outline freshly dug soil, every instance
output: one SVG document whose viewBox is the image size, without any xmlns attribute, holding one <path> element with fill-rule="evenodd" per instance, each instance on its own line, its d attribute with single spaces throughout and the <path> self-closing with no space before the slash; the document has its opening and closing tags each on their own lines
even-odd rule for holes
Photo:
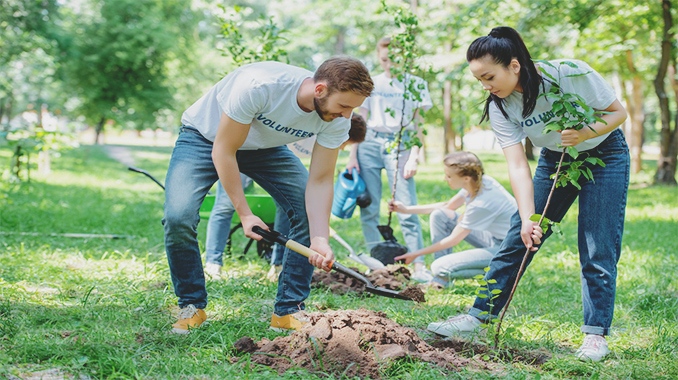
<svg viewBox="0 0 678 380">
<path fill-rule="evenodd" d="M 537 366 L 541 366 L 553 357 L 549 352 L 544 349 L 532 350 L 520 350 L 512 348 L 505 348 L 495 349 L 487 345 L 471 342 L 458 338 L 449 338 L 447 339 L 438 339 L 429 343 L 434 347 L 440 349 L 452 349 L 463 357 L 471 357 L 479 355 L 487 356 L 490 360 L 502 362 L 520 362 L 528 365 Z"/>
<path fill-rule="evenodd" d="M 407 282 L 410 280 L 411 274 L 407 268 L 399 265 L 390 265 L 384 268 L 376 270 L 365 276 L 370 280 L 374 286 L 387 289 L 395 290 L 417 302 L 426 302 L 423 290 L 417 286 L 412 286 L 406 287 Z M 328 272 L 317 270 L 313 273 L 312 286 L 323 286 L 327 288 L 332 292 L 336 294 L 345 294 L 349 292 L 355 292 L 369 294 L 364 292 L 364 284 L 358 280 L 335 271 Z M 352 269 L 357 271 L 357 267 Z"/>
<path fill-rule="evenodd" d="M 304 368 L 312 372 L 332 374 L 342 377 L 380 378 L 380 367 L 387 366 L 390 362 L 409 357 L 430 363 L 449 370 L 455 370 L 470 364 L 471 360 L 458 356 L 453 348 L 434 348 L 418 337 L 414 330 L 399 325 L 386 317 L 385 313 L 362 309 L 308 314 L 309 322 L 299 331 L 270 340 L 265 338 L 256 343 L 249 337 L 243 337 L 235 343 L 235 349 L 240 353 L 251 353 L 252 362 L 272 367 L 281 374 L 291 368 Z"/>
</svg>

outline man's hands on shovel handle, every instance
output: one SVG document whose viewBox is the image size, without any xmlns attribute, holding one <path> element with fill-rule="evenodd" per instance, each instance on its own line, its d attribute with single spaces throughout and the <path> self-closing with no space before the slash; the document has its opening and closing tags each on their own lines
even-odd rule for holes
<svg viewBox="0 0 678 380">
<path fill-rule="evenodd" d="M 310 248 L 314 253 L 309 258 L 309 263 L 320 269 L 324 270 L 329 273 L 335 260 L 335 257 L 329 245 L 328 239 L 320 237 L 312 237 Z M 257 226 L 267 231 L 270 231 L 269 227 L 259 218 L 253 215 L 241 219 L 246 236 L 258 240 L 264 239 L 262 236 L 252 231 L 253 226 Z"/>
<path fill-rule="evenodd" d="M 309 262 L 316 267 L 325 271 L 328 272 L 331 270 L 332 265 L 335 260 L 335 257 L 327 239 L 322 237 L 316 237 L 311 238 L 311 243 L 310 247 L 316 254 L 310 257 L 309 258 Z"/>
<path fill-rule="evenodd" d="M 259 241 L 263 237 L 257 234 L 252 230 L 254 226 L 258 226 L 267 231 L 270 230 L 266 223 L 263 222 L 260 218 L 253 214 L 245 216 L 240 216 L 240 218 L 243 228 L 246 237 L 254 239 Z"/>
</svg>

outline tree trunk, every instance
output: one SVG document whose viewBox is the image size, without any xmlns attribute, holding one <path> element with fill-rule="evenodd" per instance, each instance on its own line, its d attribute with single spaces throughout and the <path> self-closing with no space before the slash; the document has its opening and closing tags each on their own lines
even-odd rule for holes
<svg viewBox="0 0 678 380">
<path fill-rule="evenodd" d="M 105 123 L 105 119 L 106 118 L 102 117 L 97 125 L 96 124 L 95 133 L 94 144 L 97 145 L 99 144 L 104 130 Z"/>
<path fill-rule="evenodd" d="M 345 54 L 346 36 L 346 28 L 344 27 L 338 27 L 337 32 L 336 38 L 334 46 L 334 54 L 337 55 L 341 55 Z"/>
<path fill-rule="evenodd" d="M 444 133 L 444 137 L 443 146 L 445 155 L 455 150 L 455 138 L 456 138 L 453 128 L 452 130 L 451 111 L 451 103 L 452 90 L 451 92 L 452 82 L 447 79 L 444 81 L 443 94 L 443 101 Z"/>
<path fill-rule="evenodd" d="M 678 129 L 678 111 L 674 114 L 673 129 L 670 129 L 666 137 L 667 154 L 661 154 L 662 165 L 667 169 L 662 173 L 663 177 L 663 181 L 660 183 L 676 185 L 677 183 L 675 178 L 676 166 L 678 151 L 678 141 L 677 137 Z M 669 81 L 674 92 L 674 103 L 678 106 L 678 83 L 676 79 L 676 75 L 677 71 L 675 57 L 668 69 L 668 73 Z"/>
<path fill-rule="evenodd" d="M 8 125 L 12 118 L 12 114 L 13 108 L 14 98 L 10 96 L 5 109 L 6 109 L 6 116 L 8 123 Z"/>
<path fill-rule="evenodd" d="M 0 130 L 3 130 L 4 128 L 2 124 L 2 120 L 4 115 L 5 107 L 5 99 L 4 97 L 1 101 L 0 99 Z M 9 124 L 9 119 L 8 122 Z"/>
<path fill-rule="evenodd" d="M 628 69 L 632 76 L 631 85 L 631 92 L 628 96 L 627 103 L 627 109 L 629 113 L 630 125 L 630 133 L 626 134 L 629 141 L 631 159 L 631 173 L 639 173 L 642 168 L 642 150 L 644 139 L 644 124 L 645 116 L 643 108 L 643 92 L 642 79 L 636 69 L 633 58 L 633 52 L 630 50 L 626 50 L 626 61 Z"/>
<path fill-rule="evenodd" d="M 654 178 L 655 183 L 660 184 L 665 184 L 676 185 L 675 172 L 676 168 L 675 133 L 671 127 L 671 117 L 668 98 L 665 88 L 664 81 L 667 74 L 669 62 L 673 61 L 673 52 L 672 47 L 673 35 L 672 26 L 671 4 L 670 0 L 663 0 L 662 4 L 664 24 L 663 34 L 661 46 L 661 57 L 654 83 L 655 89 L 659 102 L 662 128 L 660 134 L 660 156 L 658 160 L 658 166 Z"/>
</svg>

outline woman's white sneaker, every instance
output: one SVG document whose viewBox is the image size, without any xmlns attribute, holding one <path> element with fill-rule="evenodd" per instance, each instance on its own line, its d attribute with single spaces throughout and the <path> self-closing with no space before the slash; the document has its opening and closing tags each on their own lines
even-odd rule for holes
<svg viewBox="0 0 678 380">
<path fill-rule="evenodd" d="M 597 362 L 603 359 L 606 355 L 610 353 L 605 337 L 600 335 L 590 334 L 586 334 L 584 341 L 581 347 L 576 351 L 575 356 L 581 360 L 586 361 L 590 361 Z"/>
<path fill-rule="evenodd" d="M 482 322 L 476 318 L 468 314 L 461 314 L 447 319 L 446 321 L 429 323 L 427 330 L 445 337 L 470 335 L 476 332 L 480 329 Z"/>
</svg>

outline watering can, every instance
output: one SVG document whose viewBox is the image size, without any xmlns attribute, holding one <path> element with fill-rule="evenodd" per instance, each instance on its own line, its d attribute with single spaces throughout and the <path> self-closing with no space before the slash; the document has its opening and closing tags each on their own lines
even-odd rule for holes
<svg viewBox="0 0 678 380">
<path fill-rule="evenodd" d="M 334 188 L 334 196 L 331 213 L 342 219 L 347 219 L 352 216 L 356 206 L 357 200 L 366 190 L 365 184 L 354 168 L 350 172 L 346 170 L 340 174 Z"/>
</svg>

